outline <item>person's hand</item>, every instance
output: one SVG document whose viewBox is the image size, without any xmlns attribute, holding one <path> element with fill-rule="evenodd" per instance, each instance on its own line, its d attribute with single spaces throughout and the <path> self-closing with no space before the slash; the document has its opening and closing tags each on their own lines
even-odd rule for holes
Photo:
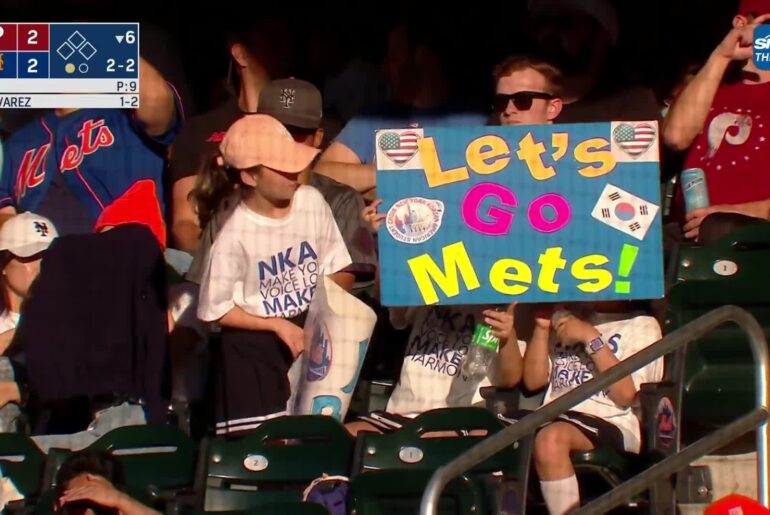
<svg viewBox="0 0 770 515">
<path fill-rule="evenodd" d="M 721 212 L 738 212 L 733 206 L 727 205 L 716 205 L 707 207 L 694 209 L 688 212 L 685 217 L 685 223 L 683 227 L 683 232 L 686 239 L 694 239 L 697 241 L 699 238 L 699 229 L 704 219 L 711 214 Z"/>
<path fill-rule="evenodd" d="M 595 327 L 589 323 L 574 316 L 570 315 L 562 318 L 555 325 L 556 334 L 559 341 L 567 345 L 577 343 L 585 344 L 599 334 Z"/>
<path fill-rule="evenodd" d="M 274 331 L 280 339 L 284 342 L 291 352 L 293 357 L 296 358 L 304 351 L 304 330 L 300 327 L 288 320 L 279 318 L 274 321 L 276 325 Z"/>
<path fill-rule="evenodd" d="M 732 29 L 718 46 L 715 51 L 719 56 L 732 60 L 745 60 L 752 59 L 753 47 L 753 34 L 755 28 L 766 20 L 770 19 L 770 14 L 765 14 L 741 27 L 736 27 Z"/>
<path fill-rule="evenodd" d="M 77 488 L 68 490 L 59 498 L 58 503 L 60 507 L 67 503 L 78 501 L 90 501 L 103 507 L 117 509 L 124 500 L 125 494 L 117 489 L 107 480 L 97 475 L 87 474 L 87 478 L 88 484 Z"/>
<path fill-rule="evenodd" d="M 506 311 L 499 311 L 488 309 L 483 312 L 484 318 L 484 322 L 490 326 L 492 330 L 492 334 L 496 337 L 500 339 L 501 343 L 507 342 L 514 332 L 514 311 L 518 302 L 513 302 L 507 307 Z"/>
<path fill-rule="evenodd" d="M 543 304 L 535 306 L 534 316 L 535 320 L 535 326 L 540 329 L 549 330 L 551 326 L 551 320 L 554 310 L 553 305 L 547 304 Z"/>
<path fill-rule="evenodd" d="M 370 227 L 372 231 L 376 233 L 386 217 L 386 213 L 378 213 L 377 210 L 378 206 L 382 204 L 382 199 L 376 199 L 373 203 L 363 209 L 362 214 L 363 219 Z"/>
</svg>

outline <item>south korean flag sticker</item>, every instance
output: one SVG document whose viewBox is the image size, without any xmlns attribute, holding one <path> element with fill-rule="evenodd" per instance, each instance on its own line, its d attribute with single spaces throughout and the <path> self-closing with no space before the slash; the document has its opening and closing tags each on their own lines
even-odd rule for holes
<svg viewBox="0 0 770 515">
<path fill-rule="evenodd" d="M 659 210 L 658 206 L 636 196 L 615 186 L 610 184 L 606 185 L 591 214 L 596 219 L 610 226 L 641 241 L 644 239 Z"/>
</svg>

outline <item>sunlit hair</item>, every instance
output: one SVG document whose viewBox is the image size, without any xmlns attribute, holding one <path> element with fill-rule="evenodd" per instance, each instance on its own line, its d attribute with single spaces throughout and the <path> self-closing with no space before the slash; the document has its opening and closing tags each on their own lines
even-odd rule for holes
<svg viewBox="0 0 770 515">
<path fill-rule="evenodd" d="M 495 67 L 493 73 L 493 77 L 495 84 L 502 78 L 509 76 L 518 71 L 529 69 L 533 69 L 545 77 L 548 84 L 549 92 L 556 97 L 561 96 L 563 89 L 563 78 L 562 74 L 556 67 L 544 60 L 535 57 L 520 55 L 514 55 L 507 58 Z"/>
<path fill-rule="evenodd" d="M 199 219 L 199 226 L 204 229 L 226 199 L 230 198 L 237 190 L 243 186 L 240 179 L 240 170 L 225 166 L 219 155 L 215 155 L 206 161 L 201 171 L 196 177 L 195 185 L 190 194 L 190 199 L 193 204 Z"/>
</svg>

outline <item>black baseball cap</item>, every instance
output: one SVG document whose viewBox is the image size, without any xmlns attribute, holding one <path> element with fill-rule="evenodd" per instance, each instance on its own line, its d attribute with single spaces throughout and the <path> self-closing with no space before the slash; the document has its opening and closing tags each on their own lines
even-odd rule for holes
<svg viewBox="0 0 770 515">
<path fill-rule="evenodd" d="M 322 116 L 322 97 L 320 92 L 312 83 L 298 79 L 291 78 L 271 81 L 260 92 L 257 113 L 269 115 L 275 118 L 287 127 L 294 127 L 302 129 L 316 129 L 321 126 Z"/>
</svg>

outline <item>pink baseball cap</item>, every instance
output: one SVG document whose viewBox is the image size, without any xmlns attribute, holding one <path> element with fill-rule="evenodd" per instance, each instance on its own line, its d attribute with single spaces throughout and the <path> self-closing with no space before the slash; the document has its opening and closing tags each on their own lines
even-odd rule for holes
<svg viewBox="0 0 770 515">
<path fill-rule="evenodd" d="M 244 116 L 231 125 L 224 137 L 219 147 L 224 163 L 229 166 L 238 169 L 247 169 L 260 165 L 286 173 L 298 173 L 306 169 L 318 154 L 320 150 L 295 141 L 287 129 L 277 120 L 271 116 L 259 114 L 249 114 Z"/>
<path fill-rule="evenodd" d="M 770 13 L 770 0 L 741 0 L 739 5 L 738 14 L 745 16 L 751 14 L 758 16 L 765 14 Z"/>
</svg>

